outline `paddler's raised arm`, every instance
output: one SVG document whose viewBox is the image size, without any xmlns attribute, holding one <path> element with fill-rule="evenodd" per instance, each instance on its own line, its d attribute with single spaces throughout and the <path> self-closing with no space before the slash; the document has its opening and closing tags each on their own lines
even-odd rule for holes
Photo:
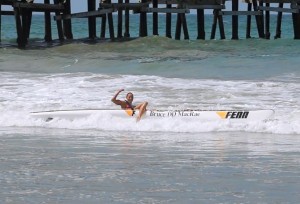
<svg viewBox="0 0 300 204">
<path fill-rule="evenodd" d="M 117 91 L 113 98 L 110 100 L 117 105 L 122 105 L 122 101 L 118 100 L 117 98 L 120 93 L 121 92 L 125 90 L 123 89 L 119 89 L 121 90 Z"/>
</svg>

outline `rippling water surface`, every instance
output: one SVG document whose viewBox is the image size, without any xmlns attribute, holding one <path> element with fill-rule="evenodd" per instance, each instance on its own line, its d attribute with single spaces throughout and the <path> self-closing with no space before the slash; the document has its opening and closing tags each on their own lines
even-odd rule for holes
<svg viewBox="0 0 300 204">
<path fill-rule="evenodd" d="M 237 132 L 231 133 L 203 133 L 185 134 L 157 132 L 153 133 L 129 132 L 55 130 L 49 129 L 46 133 L 44 129 L 2 129 L 0 142 L 1 150 L 1 197 L 5 203 L 107 203 L 111 202 L 132 203 L 255 203 L 297 203 L 299 199 L 300 182 L 299 167 L 300 159 L 300 140 L 296 136 Z"/>
</svg>

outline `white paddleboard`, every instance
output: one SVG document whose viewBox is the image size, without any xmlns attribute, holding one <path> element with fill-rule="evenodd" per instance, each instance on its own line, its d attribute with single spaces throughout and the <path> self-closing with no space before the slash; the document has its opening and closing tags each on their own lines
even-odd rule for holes
<svg viewBox="0 0 300 204">
<path fill-rule="evenodd" d="M 244 110 L 148 110 L 142 118 L 152 118 L 157 119 L 162 118 L 166 118 L 173 119 L 171 118 L 192 119 L 206 121 L 231 120 L 240 121 L 259 121 L 268 119 L 274 114 L 274 110 L 252 110 L 248 111 Z M 58 110 L 38 112 L 34 112 L 30 113 L 32 117 L 49 121 L 55 118 L 62 119 L 72 120 L 92 116 L 90 115 L 95 115 L 99 116 L 104 115 L 108 115 L 112 117 L 120 117 L 124 118 L 129 117 L 135 117 L 138 115 L 138 111 L 126 110 L 95 109 L 86 109 L 84 110 Z"/>
</svg>

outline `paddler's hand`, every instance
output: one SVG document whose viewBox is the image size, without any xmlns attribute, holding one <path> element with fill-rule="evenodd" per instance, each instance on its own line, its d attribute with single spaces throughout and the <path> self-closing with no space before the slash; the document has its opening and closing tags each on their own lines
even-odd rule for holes
<svg viewBox="0 0 300 204">
<path fill-rule="evenodd" d="M 117 98 L 120 93 L 120 92 L 124 91 L 124 89 L 120 89 L 120 91 L 119 89 L 111 100 L 112 102 L 118 105 L 121 105 L 119 103 L 121 102 L 118 102 Z"/>
</svg>

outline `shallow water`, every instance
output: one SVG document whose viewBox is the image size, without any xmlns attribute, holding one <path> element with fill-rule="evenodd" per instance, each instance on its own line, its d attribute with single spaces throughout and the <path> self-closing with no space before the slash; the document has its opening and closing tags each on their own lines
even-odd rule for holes
<svg viewBox="0 0 300 204">
<path fill-rule="evenodd" d="M 299 199 L 300 181 L 299 167 L 300 159 L 300 138 L 292 135 L 280 135 L 236 132 L 232 133 L 167 133 L 163 132 L 147 133 L 141 132 L 91 131 L 42 129 L 2 128 L 0 144 L 1 148 L 1 197 L 5 203 L 107 203 L 111 202 L 122 203 L 248 203 L 297 203 Z"/>
</svg>

